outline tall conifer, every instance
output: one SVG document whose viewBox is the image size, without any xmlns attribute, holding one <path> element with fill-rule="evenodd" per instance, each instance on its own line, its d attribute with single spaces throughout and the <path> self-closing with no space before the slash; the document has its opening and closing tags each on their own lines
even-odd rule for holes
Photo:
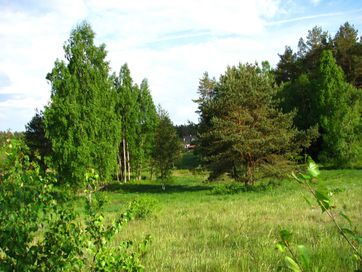
<svg viewBox="0 0 362 272">
<path fill-rule="evenodd" d="M 289 157 L 295 152 L 297 146 L 294 142 L 297 132 L 293 127 L 292 120 L 293 114 L 284 114 L 278 109 L 274 99 L 277 90 L 274 84 L 273 78 L 268 71 L 257 66 L 240 64 L 236 67 L 228 67 L 227 71 L 221 76 L 219 81 L 215 83 L 214 94 L 207 103 L 204 99 L 200 99 L 199 110 L 204 121 L 206 116 L 209 124 L 207 130 L 201 131 L 200 138 L 201 147 L 200 152 L 212 172 L 210 178 L 214 178 L 223 173 L 228 173 L 237 180 L 241 180 L 247 183 L 253 183 L 258 177 L 280 173 L 280 165 L 287 166 Z"/>
<path fill-rule="evenodd" d="M 321 57 L 318 76 L 319 110 L 320 110 L 320 122 L 322 138 L 322 151 L 319 157 L 325 162 L 329 162 L 335 165 L 343 166 L 347 166 L 357 159 L 361 151 L 361 140 L 362 138 L 360 108 L 361 108 L 361 93 L 351 85 L 344 80 L 344 75 L 342 69 L 337 65 L 335 60 L 331 51 L 324 51 Z"/>
</svg>

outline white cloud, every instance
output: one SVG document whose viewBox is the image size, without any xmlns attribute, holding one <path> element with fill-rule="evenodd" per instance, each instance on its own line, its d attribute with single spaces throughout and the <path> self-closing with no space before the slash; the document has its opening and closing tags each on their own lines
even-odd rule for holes
<svg viewBox="0 0 362 272">
<path fill-rule="evenodd" d="M 320 0 L 311 0 L 312 4 L 317 5 L 322 1 Z"/>
<path fill-rule="evenodd" d="M 278 61 L 277 52 L 283 52 L 284 45 L 296 43 L 299 37 L 308 29 L 306 25 L 297 25 L 293 30 L 290 25 L 283 22 L 289 12 L 285 7 L 285 1 L 273 0 L 240 1 L 232 0 L 173 0 L 136 0 L 132 1 L 120 0 L 59 0 L 49 1 L 41 0 L 30 6 L 16 5 L 16 1 L 0 8 L 0 72 L 7 76 L 11 84 L 0 88 L 0 93 L 21 94 L 17 99 L 0 102 L 0 131 L 9 127 L 18 129 L 31 119 L 35 108 L 40 108 L 47 103 L 50 93 L 50 88 L 45 79 L 46 74 L 51 70 L 57 58 L 63 58 L 64 53 L 62 47 L 73 27 L 84 19 L 89 21 L 97 35 L 96 39 L 97 43 L 106 43 L 111 67 L 117 72 L 123 63 L 128 62 L 135 81 L 139 83 L 144 77 L 148 78 L 154 100 L 168 110 L 172 119 L 177 123 L 185 122 L 189 119 L 196 121 L 197 117 L 193 112 L 197 106 L 191 102 L 197 95 L 198 80 L 206 69 L 212 75 L 217 77 L 225 70 L 226 66 L 244 62 L 251 62 L 268 59 L 273 65 Z M 272 25 L 277 17 L 280 23 Z"/>
</svg>

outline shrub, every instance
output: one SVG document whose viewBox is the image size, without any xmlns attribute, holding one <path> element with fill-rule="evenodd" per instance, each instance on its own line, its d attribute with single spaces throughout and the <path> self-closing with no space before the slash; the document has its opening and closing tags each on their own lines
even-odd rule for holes
<svg viewBox="0 0 362 272">
<path fill-rule="evenodd" d="M 142 271 L 143 267 L 140 263 L 140 256 L 145 252 L 151 237 L 146 237 L 143 242 L 135 250 L 132 241 L 121 242 L 118 247 L 112 247 L 111 242 L 124 225 L 132 218 L 132 204 L 129 210 L 121 214 L 116 221 L 106 226 L 102 208 L 105 202 L 98 192 L 98 175 L 92 170 L 86 174 L 86 186 L 85 195 L 86 209 L 85 224 L 81 223 L 70 201 L 70 197 L 65 191 L 55 187 L 57 180 L 54 172 L 48 170 L 44 175 L 40 174 L 39 165 L 30 161 L 24 150 L 26 150 L 21 141 L 12 140 L 3 151 L 6 156 L 2 170 L 4 174 L 0 183 L 0 271 Z"/>
<path fill-rule="evenodd" d="M 130 212 L 132 217 L 136 219 L 144 219 L 152 213 L 155 208 L 157 204 L 156 200 L 152 198 L 137 198 L 131 202 L 129 209 Z"/>
</svg>

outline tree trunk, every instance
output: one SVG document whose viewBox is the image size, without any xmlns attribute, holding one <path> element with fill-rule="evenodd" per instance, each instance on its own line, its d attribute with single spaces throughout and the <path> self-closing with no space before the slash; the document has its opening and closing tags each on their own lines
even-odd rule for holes
<svg viewBox="0 0 362 272">
<path fill-rule="evenodd" d="M 122 171 L 122 165 L 121 158 L 119 153 L 119 149 L 117 153 L 117 158 L 118 164 L 117 171 L 116 176 L 117 174 L 117 182 L 120 182 L 119 176 Z"/>
<path fill-rule="evenodd" d="M 150 169 L 150 178 L 151 182 L 153 178 L 153 171 L 154 167 L 153 169 L 153 164 L 151 164 Z"/>
<path fill-rule="evenodd" d="M 123 150 L 123 179 L 125 184 L 127 181 L 127 174 L 126 176 L 127 171 L 126 158 L 126 148 L 125 139 L 124 136 L 122 140 Z"/>
<path fill-rule="evenodd" d="M 127 159 L 128 175 L 128 181 L 132 180 L 131 179 L 131 168 L 130 161 L 129 150 L 128 141 L 127 143 Z"/>
<path fill-rule="evenodd" d="M 247 175 L 245 184 L 250 183 L 253 185 L 254 185 L 254 162 L 252 157 L 249 153 L 248 155 L 247 166 L 247 173 L 246 173 Z"/>
</svg>

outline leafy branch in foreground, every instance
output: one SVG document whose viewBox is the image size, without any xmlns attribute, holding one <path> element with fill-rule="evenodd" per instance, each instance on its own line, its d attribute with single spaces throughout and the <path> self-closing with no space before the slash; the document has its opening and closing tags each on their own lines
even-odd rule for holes
<svg viewBox="0 0 362 272">
<path fill-rule="evenodd" d="M 342 227 L 340 223 L 337 220 L 336 215 L 333 211 L 336 207 L 331 199 L 332 193 L 327 194 L 314 188 L 313 184 L 317 183 L 317 178 L 319 177 L 320 173 L 318 166 L 313 160 L 309 159 L 307 173 L 300 173 L 298 174 L 292 173 L 292 177 L 300 184 L 304 186 L 311 194 L 316 201 L 322 212 L 327 214 L 343 238 L 352 250 L 354 256 L 358 263 L 358 267 L 356 271 L 362 271 L 362 256 L 357 247 L 357 244 L 362 244 L 362 238 L 356 231 L 349 228 Z M 301 245 L 297 246 L 301 256 L 301 260 L 303 260 L 303 265 L 299 262 L 295 254 L 290 247 L 290 241 L 291 233 L 287 230 L 281 230 L 280 234 L 282 241 L 277 243 L 276 247 L 283 253 L 287 248 L 291 256 L 286 258 L 287 267 L 294 271 L 306 271 L 302 268 L 309 266 L 309 260 L 304 247 Z M 342 217 L 352 226 L 352 222 L 348 216 L 342 211 L 338 214 Z"/>
<path fill-rule="evenodd" d="M 284 229 L 279 232 L 281 240 L 276 244 L 276 248 L 282 253 L 288 253 L 292 256 L 285 256 L 285 263 L 287 267 L 291 270 L 295 272 L 304 272 L 305 270 L 306 269 L 310 267 L 310 259 L 309 254 L 305 246 L 303 245 L 297 245 L 297 252 L 294 251 L 292 247 L 291 240 L 292 234 L 289 230 Z"/>
<path fill-rule="evenodd" d="M 143 271 L 143 266 L 140 264 L 139 257 L 143 255 L 148 247 L 151 239 L 148 235 L 142 243 L 138 245 L 137 251 L 133 251 L 133 241 L 122 241 L 118 247 L 110 246 L 111 241 L 114 239 L 115 235 L 119 233 L 122 227 L 125 225 L 137 215 L 132 203 L 127 211 L 121 214 L 116 221 L 113 221 L 110 225 L 106 225 L 104 216 L 102 212 L 102 208 L 106 202 L 104 198 L 98 191 L 98 183 L 99 175 L 92 169 L 86 173 L 86 187 L 85 191 L 86 197 L 86 213 L 88 216 L 86 223 L 86 230 L 89 235 L 88 250 L 92 258 L 90 271 Z"/>
<path fill-rule="evenodd" d="M 49 169 L 43 174 L 37 162 L 31 162 L 27 154 L 27 147 L 20 141 L 13 140 L 0 151 L 1 154 L 5 154 L 4 162 L 0 169 L 3 174 L 0 179 L 0 271 L 144 271 L 139 259 L 147 249 L 150 240 L 147 236 L 142 243 L 134 245 L 132 241 L 121 241 L 118 246 L 114 246 L 112 242 L 123 226 L 130 220 L 136 217 L 140 206 L 136 209 L 131 205 L 127 211 L 119 215 L 118 219 L 111 224 L 106 223 L 102 210 L 105 200 L 98 191 L 98 174 L 93 170 L 86 172 L 86 213 L 83 221 L 75 211 L 71 195 L 66 193 L 64 188 L 58 187 L 54 172 Z"/>
</svg>

